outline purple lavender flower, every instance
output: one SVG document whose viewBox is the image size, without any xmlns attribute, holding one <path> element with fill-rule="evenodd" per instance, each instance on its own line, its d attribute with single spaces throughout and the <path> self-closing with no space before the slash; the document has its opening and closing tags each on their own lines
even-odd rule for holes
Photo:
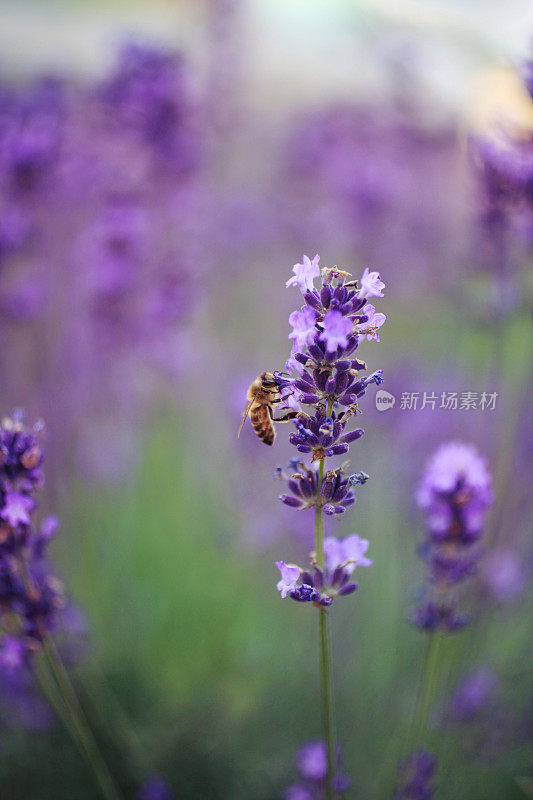
<svg viewBox="0 0 533 800">
<path fill-rule="evenodd" d="M 473 446 L 458 442 L 452 442 L 442 446 L 430 460 L 416 494 L 416 500 L 420 508 L 425 511 L 429 538 L 420 549 L 420 554 L 427 564 L 431 589 L 415 612 L 414 621 L 422 630 L 430 631 L 440 628 L 449 631 L 458 630 L 468 622 L 468 618 L 463 614 L 457 612 L 454 598 L 450 596 L 450 588 L 476 572 L 479 554 L 475 549 L 475 544 L 481 536 L 487 507 L 493 502 L 491 479 L 486 463 Z"/>
<path fill-rule="evenodd" d="M 174 794 L 168 782 L 160 775 L 154 774 L 146 779 L 141 786 L 137 794 L 138 800 L 174 800 Z"/>
<path fill-rule="evenodd" d="M 9 630 L 13 630 L 13 620 L 18 619 L 17 636 L 5 634 L 0 640 L 0 665 L 10 673 L 30 664 L 32 654 L 39 649 L 46 634 L 56 628 L 59 610 L 64 606 L 63 586 L 53 575 L 44 557 L 47 544 L 51 539 L 57 525 L 55 519 L 45 519 L 40 529 L 34 529 L 32 517 L 36 504 L 35 495 L 43 480 L 41 465 L 43 456 L 39 438 L 42 428 L 41 424 L 30 430 L 25 427 L 21 416 L 19 412 L 12 418 L 3 418 L 0 427 L 0 520 L 0 581 L 1 617 L 4 613 L 12 619 Z"/>
<path fill-rule="evenodd" d="M 492 483 L 485 459 L 479 455 L 474 446 L 458 442 L 452 442 L 441 447 L 430 460 L 416 494 L 416 500 L 420 508 L 426 512 L 429 531 L 434 540 L 452 542 L 459 540 L 465 544 L 475 541 L 481 535 L 486 509 L 493 503 Z"/>
<path fill-rule="evenodd" d="M 527 582 L 526 570 L 517 553 L 508 548 L 499 548 L 488 553 L 483 561 L 482 574 L 486 585 L 496 600 L 501 603 L 512 602 L 523 592 Z"/>
<path fill-rule="evenodd" d="M 469 720 L 476 716 L 487 706 L 494 694 L 498 681 L 497 676 L 493 670 L 486 666 L 480 666 L 464 676 L 459 684 L 455 689 L 450 699 L 450 709 L 453 718 L 462 721 Z"/>
<path fill-rule="evenodd" d="M 383 297 L 383 289 L 386 287 L 378 272 L 370 272 L 369 268 L 366 267 L 360 281 L 359 297 L 366 299 L 370 297 Z"/>
<path fill-rule="evenodd" d="M 110 109 L 109 117 L 137 134 L 141 141 L 153 147 L 156 154 L 172 161 L 174 169 L 184 172 L 192 170 L 197 158 L 194 133 L 190 126 L 191 112 L 186 83 L 186 71 L 184 61 L 177 55 L 131 42 L 121 50 L 115 72 L 103 85 L 100 96 Z"/>
<path fill-rule="evenodd" d="M 325 568 L 321 568 L 316 561 L 316 554 L 312 553 L 310 569 L 305 570 L 296 565 L 288 565 L 281 561 L 275 562 L 281 573 L 281 578 L 276 587 L 284 599 L 288 594 L 292 599 L 302 602 L 314 602 L 329 607 L 335 597 L 351 594 L 357 589 L 357 584 L 348 580 L 356 566 L 370 567 L 373 562 L 365 556 L 369 542 L 354 534 L 343 539 L 328 536 L 324 541 Z"/>
<path fill-rule="evenodd" d="M 327 353 L 335 353 L 338 348 L 346 348 L 348 344 L 348 337 L 354 330 L 353 322 L 349 317 L 345 317 L 339 310 L 332 309 L 325 314 L 323 320 L 323 331 L 319 337 L 319 341 L 325 342 Z"/>
<path fill-rule="evenodd" d="M 3 280 L 0 289 L 0 313 L 4 338 L 3 375 L 12 395 L 34 397 L 37 409 L 45 406 L 57 453 L 62 444 L 69 458 L 79 458 L 94 429 L 126 418 L 135 432 L 147 401 L 146 386 L 155 381 L 135 381 L 131 376 L 146 368 L 156 375 L 174 378 L 182 371 L 190 350 L 184 339 L 202 283 L 195 225 L 200 197 L 199 166 L 200 143 L 185 61 L 176 53 L 131 44 L 121 51 L 116 67 L 101 86 L 46 79 L 24 87 L 0 84 L 0 258 Z M 32 332 L 41 343 L 38 367 L 27 345 L 26 320 L 32 320 Z"/>
<path fill-rule="evenodd" d="M 369 546 L 368 540 L 361 539 L 356 533 L 343 539 L 338 539 L 334 537 L 327 537 L 324 541 L 325 564 L 327 569 L 332 573 L 339 567 L 350 576 L 357 565 L 367 567 L 372 566 L 372 561 L 365 556 Z"/>
<path fill-rule="evenodd" d="M 305 297 L 306 291 L 313 291 L 314 287 L 314 279 L 319 277 L 320 271 L 318 264 L 320 257 L 317 253 L 312 261 L 304 254 L 302 264 L 295 264 L 293 268 L 294 276 L 289 279 L 286 283 L 286 287 L 297 286 Z"/>
<path fill-rule="evenodd" d="M 308 345 L 312 343 L 316 334 L 316 323 L 318 315 L 315 310 L 306 305 L 302 311 L 293 311 L 289 318 L 289 324 L 293 327 L 293 331 L 288 337 L 294 339 L 294 347 L 295 351 L 299 351 L 303 349 Z"/>
<path fill-rule="evenodd" d="M 303 462 L 298 462 L 298 472 L 287 473 L 283 470 L 278 473 L 280 478 L 286 481 L 290 494 L 283 494 L 278 498 L 285 504 L 299 510 L 317 506 L 317 494 L 319 494 L 318 500 L 325 514 L 332 516 L 337 516 L 344 513 L 347 508 L 355 503 L 355 498 L 350 479 L 345 477 L 342 469 L 329 470 L 326 474 L 319 493 L 318 484 L 318 466 L 304 467 Z M 341 454 L 347 452 L 344 442 L 342 448 L 336 452 L 327 453 L 325 449 L 320 457 L 324 458 L 330 455 Z M 311 452 L 302 445 L 297 445 L 297 449 L 301 452 Z"/>
<path fill-rule="evenodd" d="M 315 509 L 315 552 L 311 553 L 309 569 L 281 561 L 274 562 L 281 575 L 276 587 L 283 599 L 288 596 L 297 602 L 311 604 L 319 609 L 322 684 L 324 716 L 324 742 L 309 742 L 299 754 L 299 768 L 303 781 L 291 786 L 285 798 L 317 798 L 342 793 L 350 786 L 348 779 L 337 773 L 337 754 L 334 730 L 331 682 L 329 663 L 331 659 L 328 630 L 330 609 L 336 597 L 351 594 L 358 588 L 350 577 L 356 565 L 371 566 L 365 555 L 369 543 L 355 535 L 342 540 L 324 539 L 324 515 L 337 517 L 355 502 L 354 486 L 366 484 L 368 477 L 363 471 L 346 476 L 347 463 L 326 471 L 326 459 L 346 454 L 350 444 L 364 435 L 362 428 L 347 430 L 348 423 L 359 411 L 357 403 L 371 383 L 379 384 L 383 381 L 381 369 L 364 378 L 359 374 L 366 369 L 366 364 L 354 357 L 361 337 L 373 336 L 384 319 L 377 318 L 365 301 L 369 296 L 382 296 L 383 283 L 378 274 L 365 270 L 361 285 L 347 272 L 336 267 L 318 270 L 318 255 L 311 261 L 304 256 L 303 263 L 294 265 L 294 277 L 287 281 L 287 287 L 298 285 L 306 303 L 301 311 L 294 311 L 288 319 L 294 330 L 289 336 L 295 343 L 286 365 L 288 372 L 273 373 L 280 392 L 281 406 L 292 410 L 285 420 L 293 419 L 295 429 L 288 438 L 301 456 L 310 456 L 310 463 L 306 464 L 300 457 L 292 460 L 287 471 L 279 467 L 276 471 L 278 479 L 286 481 L 288 491 L 279 497 L 284 504 L 296 510 Z M 301 405 L 312 406 L 312 413 L 302 412 Z M 321 274 L 321 286 L 315 288 L 314 281 Z"/>
<path fill-rule="evenodd" d="M 386 322 L 386 315 L 382 313 L 376 313 L 375 307 L 371 304 L 366 304 L 361 311 L 366 318 L 365 322 L 361 321 L 358 327 L 358 335 L 363 339 L 380 341 L 377 331 Z"/>
<path fill-rule="evenodd" d="M 58 158 L 63 131 L 64 115 L 64 87 L 60 81 L 51 78 L 39 81 L 25 90 L 13 91 L 5 90 L 2 100 L 0 127 L 0 172 L 13 197 L 27 199 L 29 195 L 39 190 Z"/>
<path fill-rule="evenodd" d="M 29 655 L 28 644 L 25 640 L 11 636 L 5 635 L 0 642 L 0 669 L 4 670 L 9 675 L 17 672 L 26 666 Z"/>
<path fill-rule="evenodd" d="M 323 460 L 348 453 L 349 445 L 365 435 L 362 429 L 347 430 L 348 423 L 358 412 L 357 402 L 372 382 L 378 385 L 383 381 L 380 369 L 365 378 L 360 375 L 367 365 L 353 356 L 360 338 L 372 338 L 385 318 L 365 301 L 370 296 L 382 297 L 384 284 L 377 272 L 364 271 L 360 284 L 352 279 L 349 273 L 336 267 L 318 270 L 319 255 L 312 260 L 304 256 L 303 263 L 294 265 L 294 276 L 287 282 L 287 286 L 297 285 L 304 296 L 305 304 L 302 310 L 293 312 L 288 320 L 294 329 L 290 336 L 294 341 L 293 351 L 286 367 L 294 374 L 275 372 L 283 404 L 297 412 L 294 420 L 295 430 L 288 438 L 299 454 L 311 456 L 311 465 L 296 459 L 288 471 L 278 468 L 278 477 L 287 482 L 288 491 L 279 497 L 283 504 L 298 510 L 315 508 L 325 515 L 337 517 L 355 502 L 354 486 L 365 484 L 368 477 L 363 473 L 346 476 L 344 467 L 323 471 Z M 352 558 L 367 566 L 371 563 L 360 548 L 369 546 L 357 537 L 349 537 L 341 547 L 346 547 L 345 567 L 336 566 L 317 577 L 290 572 L 285 562 L 277 562 L 283 574 L 278 589 L 296 600 L 329 604 L 336 594 L 348 594 L 356 588 L 356 584 L 345 585 L 351 572 Z M 301 405 L 315 406 L 312 414 L 301 412 Z M 322 280 L 320 288 L 314 288 L 314 281 L 321 274 Z M 332 558 L 334 542 L 328 544 Z"/>
<path fill-rule="evenodd" d="M 364 431 L 359 428 L 345 433 L 346 427 L 350 419 L 357 413 L 355 409 L 339 413 L 332 411 L 331 416 L 327 416 L 322 404 L 316 408 L 314 416 L 310 416 L 301 412 L 299 408 L 294 423 L 296 431 L 289 435 L 289 441 L 302 454 L 312 454 L 312 462 L 319 461 L 326 457 L 348 453 L 349 444 L 358 440 L 364 435 Z M 349 480 L 350 485 L 354 485 L 353 481 Z M 297 382 L 298 386 L 302 385 Z"/>
<path fill-rule="evenodd" d="M 319 738 L 304 743 L 298 750 L 296 756 L 296 765 L 301 781 L 288 788 L 284 796 L 286 800 L 323 800 L 327 768 L 327 755 L 325 742 Z M 344 794 L 350 788 L 351 782 L 349 778 L 340 771 L 341 753 L 337 747 L 336 758 L 336 767 L 337 771 L 332 780 L 332 788 L 336 795 Z"/>
<path fill-rule="evenodd" d="M 294 784 L 287 789 L 284 795 L 284 800 L 316 800 L 316 792 L 314 791 L 314 787 L 307 786 L 303 784 Z"/>
<path fill-rule="evenodd" d="M 292 565 L 288 565 L 282 561 L 275 562 L 281 574 L 281 578 L 276 587 L 277 590 L 280 591 L 282 599 L 285 599 L 288 593 L 294 591 L 296 588 L 296 584 L 300 576 L 301 571 L 299 567 Z"/>
<path fill-rule="evenodd" d="M 320 781 L 325 778 L 327 767 L 326 749 L 324 740 L 311 740 L 303 744 L 297 753 L 296 760 L 298 770 L 303 779 L 313 781 Z"/>
<path fill-rule="evenodd" d="M 401 775 L 401 780 L 399 785 L 395 790 L 393 796 L 394 800 L 431 800 L 434 794 L 434 788 L 431 782 L 434 777 L 437 767 L 437 761 L 435 757 L 423 749 L 421 749 L 412 753 L 404 762 L 400 764 L 399 770 Z"/>
</svg>

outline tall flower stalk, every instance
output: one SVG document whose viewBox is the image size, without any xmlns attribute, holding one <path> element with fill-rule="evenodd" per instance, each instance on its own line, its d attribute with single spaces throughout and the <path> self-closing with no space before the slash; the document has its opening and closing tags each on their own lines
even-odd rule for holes
<svg viewBox="0 0 533 800">
<path fill-rule="evenodd" d="M 369 385 L 382 383 L 381 370 L 364 377 L 367 366 L 355 356 L 359 343 L 366 339 L 379 340 L 378 330 L 386 319 L 367 301 L 373 297 L 382 297 L 384 285 L 378 273 L 366 269 L 360 281 L 354 280 L 350 274 L 335 267 L 320 270 L 318 254 L 311 260 L 304 255 L 303 263 L 295 265 L 286 287 L 297 286 L 303 295 L 304 305 L 290 315 L 292 350 L 284 372 L 274 373 L 280 393 L 279 402 L 293 411 L 295 429 L 288 438 L 299 456 L 291 461 L 287 470 L 278 467 L 279 479 L 286 481 L 288 491 L 279 497 L 282 502 L 298 511 L 315 510 L 315 543 L 307 569 L 281 561 L 275 562 L 281 574 L 277 587 L 282 597 L 313 604 L 318 610 L 321 697 L 326 760 L 326 771 L 318 790 L 328 800 L 347 787 L 336 773 L 337 752 L 331 654 L 331 606 L 337 597 L 353 593 L 358 587 L 350 578 L 356 566 L 371 566 L 371 561 L 365 555 L 369 542 L 354 534 L 344 539 L 324 536 L 324 516 L 339 518 L 355 501 L 354 487 L 366 483 L 368 476 L 363 472 L 347 474 L 348 462 L 327 469 L 326 460 L 347 454 L 350 444 L 364 435 L 361 428 L 348 429 L 348 424 L 358 413 L 358 403 Z M 315 279 L 320 279 L 320 287 L 314 288 Z"/>
<path fill-rule="evenodd" d="M 56 578 L 46 557 L 46 551 L 58 525 L 56 517 L 47 517 L 37 527 L 35 518 L 38 507 L 37 494 L 44 481 L 42 467 L 41 424 L 28 429 L 18 413 L 11 418 L 4 418 L 0 424 L 0 669 L 11 675 L 20 674 L 34 677 L 52 707 L 94 772 L 100 788 L 101 796 L 107 800 L 120 800 L 121 796 L 100 752 L 54 640 L 54 636 L 61 627 L 61 614 L 66 602 L 62 585 Z"/>
<path fill-rule="evenodd" d="M 441 446 L 428 462 L 416 493 L 416 502 L 426 515 L 427 535 L 418 552 L 428 569 L 428 583 L 413 616 L 412 622 L 429 637 L 423 664 L 408 743 L 409 748 L 420 747 L 426 730 L 430 708 L 438 684 L 442 636 L 462 630 L 469 622 L 469 617 L 460 607 L 461 590 L 467 578 L 475 574 L 480 555 L 479 542 L 484 530 L 486 511 L 493 501 L 492 480 L 485 460 L 473 446 L 460 442 L 450 442 Z M 428 785 L 436 770 L 436 759 L 425 751 L 415 749 L 400 766 L 401 781 L 394 794 L 395 798 L 433 797 L 433 788 Z M 425 794 L 416 794 L 420 786 L 424 787 Z"/>
</svg>

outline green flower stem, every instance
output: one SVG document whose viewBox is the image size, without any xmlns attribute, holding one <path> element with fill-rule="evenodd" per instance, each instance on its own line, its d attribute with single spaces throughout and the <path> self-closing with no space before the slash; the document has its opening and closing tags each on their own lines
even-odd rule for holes
<svg viewBox="0 0 533 800">
<path fill-rule="evenodd" d="M 330 621 L 327 609 L 321 606 L 319 613 L 320 652 L 321 672 L 322 711 L 327 757 L 326 794 L 326 800 L 332 800 L 333 796 L 332 785 L 332 780 L 335 770 L 335 760 L 336 740 L 332 676 L 331 669 L 331 648 Z"/>
<path fill-rule="evenodd" d="M 439 661 L 439 652 L 442 635 L 437 631 L 429 633 L 419 685 L 413 715 L 410 734 L 408 738 L 409 752 L 421 744 L 427 727 L 428 717 L 437 684 Z"/>
<path fill-rule="evenodd" d="M 107 800 L 122 800 L 122 797 L 111 775 L 84 713 L 63 663 L 52 639 L 46 635 L 43 638 L 43 649 L 44 659 L 58 690 L 60 697 L 63 702 L 69 722 L 67 729 L 78 745 L 81 752 L 86 758 L 96 777 L 101 789 L 103 797 Z M 61 716 L 61 720 L 65 723 L 65 717 Z"/>
<path fill-rule="evenodd" d="M 319 609 L 319 637 L 322 709 L 324 736 L 326 745 L 327 761 L 326 788 L 326 800 L 333 800 L 332 778 L 335 772 L 336 748 L 336 739 L 332 671 L 330 616 L 327 608 L 322 606 Z M 315 520 L 315 555 L 318 566 L 324 569 L 324 522 L 322 506 L 317 505 Z M 320 492 L 324 478 L 325 459 L 321 459 L 319 467 L 318 478 L 317 502 L 319 502 Z M 328 406 L 328 416 L 332 408 Z"/>
<path fill-rule="evenodd" d="M 36 665 L 36 676 L 45 694 L 59 718 L 94 772 L 105 800 L 124 800 L 111 775 L 80 704 L 70 678 L 53 641 L 42 627 L 39 631 L 43 647 L 42 651 L 43 657 L 42 661 Z M 36 590 L 29 575 L 22 554 L 18 559 L 21 578 L 26 590 L 30 596 L 35 594 Z"/>
</svg>

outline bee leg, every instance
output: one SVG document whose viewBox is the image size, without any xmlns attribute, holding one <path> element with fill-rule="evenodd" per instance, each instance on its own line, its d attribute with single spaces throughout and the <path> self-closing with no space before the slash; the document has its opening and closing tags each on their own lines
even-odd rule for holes
<svg viewBox="0 0 533 800">
<path fill-rule="evenodd" d="M 277 423 L 282 422 L 287 422 L 293 419 L 297 416 L 297 412 L 295 411 L 289 411 L 281 417 L 277 418 L 273 417 L 273 421 Z"/>
</svg>

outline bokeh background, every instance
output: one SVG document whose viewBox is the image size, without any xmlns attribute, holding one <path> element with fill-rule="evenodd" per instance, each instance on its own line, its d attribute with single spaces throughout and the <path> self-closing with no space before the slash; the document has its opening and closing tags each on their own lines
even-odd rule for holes
<svg viewBox="0 0 533 800">
<path fill-rule="evenodd" d="M 282 425 L 274 448 L 267 449 L 247 426 L 238 442 L 235 435 L 249 382 L 263 369 L 282 369 L 288 354 L 288 315 L 299 301 L 283 285 L 304 252 L 359 275 L 365 266 L 379 270 L 387 286 L 381 343 L 366 342 L 359 351 L 371 369 L 382 368 L 395 408 L 379 412 L 370 391 L 362 403 L 365 437 L 354 449 L 353 466 L 371 474 L 354 510 L 328 531 L 368 537 L 374 566 L 360 576 L 358 594 L 334 609 L 334 660 L 339 736 L 354 798 L 389 798 L 408 728 L 426 641 L 407 621 L 425 575 L 416 553 L 424 524 L 412 498 L 424 464 L 438 445 L 453 439 L 474 443 L 487 458 L 496 490 L 479 571 L 463 597 L 474 621 L 441 648 L 438 686 L 433 699 L 428 743 L 439 758 L 437 800 L 533 797 L 531 630 L 531 378 L 532 104 L 527 85 L 533 15 L 530 3 L 418 0 L 216 0 L 100 3 L 3 2 L 0 35 L 0 394 L 2 415 L 22 406 L 29 421 L 46 420 L 46 481 L 40 508 L 62 519 L 52 553 L 73 604 L 64 643 L 85 711 L 126 797 L 134 798 L 148 775 L 164 775 L 177 798 L 278 799 L 295 776 L 294 753 L 301 742 L 321 735 L 315 621 L 307 607 L 279 601 L 274 559 L 303 560 L 313 544 L 309 519 L 280 506 L 273 468 L 290 457 Z M 91 775 L 33 686 L 1 679 L 0 780 L 2 797 L 81 800 L 98 797 Z M 423 392 L 497 392 L 495 409 L 420 409 Z M 405 393 L 420 393 L 418 409 L 401 408 Z"/>
</svg>

